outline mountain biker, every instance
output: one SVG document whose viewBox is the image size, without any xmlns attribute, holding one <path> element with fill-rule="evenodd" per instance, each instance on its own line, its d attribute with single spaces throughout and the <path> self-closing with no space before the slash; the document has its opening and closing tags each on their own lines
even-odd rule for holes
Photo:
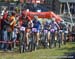
<svg viewBox="0 0 75 59">
<path fill-rule="evenodd" d="M 34 36 L 36 37 L 35 42 L 36 40 L 36 46 L 38 46 L 40 38 L 39 37 L 40 30 L 41 24 L 39 20 L 38 22 L 38 16 L 34 16 L 33 23 L 33 25 L 32 32 L 36 34 Z"/>
<path fill-rule="evenodd" d="M 43 39 L 44 43 L 44 46 L 47 48 L 49 44 L 50 34 L 50 32 L 48 31 L 50 27 L 50 21 L 49 23 L 50 20 L 47 21 L 47 19 L 43 24 L 43 33 L 44 37 L 43 35 L 44 39 L 43 37 L 44 41 Z"/>
<path fill-rule="evenodd" d="M 31 31 L 29 23 L 31 23 L 31 18 L 29 16 L 22 14 L 19 20 L 20 25 L 19 23 L 21 29 L 19 30 L 21 30 L 23 34 L 22 39 L 24 37 L 25 38 L 24 41 L 26 41 L 26 49 L 28 49 L 29 41 L 29 36 L 28 38 L 29 35 L 30 29 Z"/>
<path fill-rule="evenodd" d="M 55 43 L 57 39 L 57 36 L 55 35 L 60 27 L 59 26 L 55 20 L 55 18 L 52 18 L 52 23 L 51 21 L 50 27 L 51 39 L 50 44 L 51 42 L 50 46 L 51 45 L 50 47 L 53 47 L 56 46 Z M 53 46 L 53 45 L 54 45 L 55 46 Z"/>
</svg>

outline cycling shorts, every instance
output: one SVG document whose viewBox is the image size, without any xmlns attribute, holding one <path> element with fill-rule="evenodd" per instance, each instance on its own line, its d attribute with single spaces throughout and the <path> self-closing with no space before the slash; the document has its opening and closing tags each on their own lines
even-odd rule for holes
<svg viewBox="0 0 75 59">
<path fill-rule="evenodd" d="M 39 32 L 41 31 L 37 28 L 32 28 L 32 32 Z"/>
<path fill-rule="evenodd" d="M 49 31 L 44 29 L 44 33 L 49 33 L 47 32 Z"/>
<path fill-rule="evenodd" d="M 55 29 L 50 29 L 50 32 L 54 33 L 55 31 Z"/>
</svg>

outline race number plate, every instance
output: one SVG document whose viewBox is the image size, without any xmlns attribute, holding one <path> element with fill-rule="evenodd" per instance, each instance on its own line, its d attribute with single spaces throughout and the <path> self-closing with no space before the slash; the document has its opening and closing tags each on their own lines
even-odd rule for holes
<svg viewBox="0 0 75 59">
<path fill-rule="evenodd" d="M 44 29 L 44 33 L 47 33 L 49 31 L 45 30 Z"/>
<path fill-rule="evenodd" d="M 36 28 L 32 28 L 32 32 L 37 32 L 37 29 Z"/>
<path fill-rule="evenodd" d="M 52 29 L 49 31 L 53 32 L 56 30 Z"/>
<path fill-rule="evenodd" d="M 20 29 L 21 31 L 25 31 L 25 27 L 21 27 Z"/>
</svg>

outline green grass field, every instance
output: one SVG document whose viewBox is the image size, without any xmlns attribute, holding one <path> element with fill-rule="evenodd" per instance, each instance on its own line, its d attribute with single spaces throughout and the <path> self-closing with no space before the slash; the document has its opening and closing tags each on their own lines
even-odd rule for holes
<svg viewBox="0 0 75 59">
<path fill-rule="evenodd" d="M 59 59 L 55 57 L 68 56 L 70 54 L 75 53 L 75 42 L 73 42 L 69 43 L 71 42 L 67 43 L 66 45 L 62 45 L 61 48 L 56 47 L 58 48 L 48 49 L 50 48 L 46 49 L 39 49 L 35 51 L 31 52 L 21 53 L 21 55 L 18 51 L 14 52 L 4 52 L 0 51 L 0 59 Z M 73 56 L 72 55 L 72 57 L 73 57 Z"/>
</svg>

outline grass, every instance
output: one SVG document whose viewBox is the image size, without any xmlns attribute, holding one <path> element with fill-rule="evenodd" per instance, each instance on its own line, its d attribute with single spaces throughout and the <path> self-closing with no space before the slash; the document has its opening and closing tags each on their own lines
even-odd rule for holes
<svg viewBox="0 0 75 59">
<path fill-rule="evenodd" d="M 0 52 L 0 59 L 52 59 L 56 59 L 56 56 L 61 56 L 65 55 L 66 56 L 70 53 L 75 52 L 75 42 L 70 42 L 65 45 L 61 45 L 63 46 L 60 48 L 57 47 L 52 49 L 41 49 L 35 50 L 37 51 L 23 53 L 21 54 L 17 52 Z M 53 58 L 51 58 L 51 57 L 52 57 Z M 58 59 L 58 58 L 57 57 L 57 59 Z"/>
</svg>

